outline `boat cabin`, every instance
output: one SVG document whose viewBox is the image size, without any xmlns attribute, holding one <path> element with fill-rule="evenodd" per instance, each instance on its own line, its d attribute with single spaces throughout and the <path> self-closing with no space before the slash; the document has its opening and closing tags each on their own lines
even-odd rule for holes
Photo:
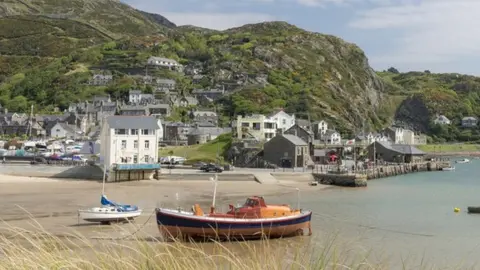
<svg viewBox="0 0 480 270">
<path fill-rule="evenodd" d="M 211 213 L 207 216 L 214 217 L 219 217 L 240 218 L 244 219 L 263 218 L 268 218 L 285 216 L 296 215 L 301 211 L 290 208 L 288 205 L 267 205 L 263 197 L 253 196 L 254 197 L 249 197 L 243 205 L 239 207 L 234 207 L 233 205 L 229 205 L 229 211 L 226 213 Z M 203 215 L 203 212 L 197 204 L 193 208 L 195 215 Z"/>
</svg>

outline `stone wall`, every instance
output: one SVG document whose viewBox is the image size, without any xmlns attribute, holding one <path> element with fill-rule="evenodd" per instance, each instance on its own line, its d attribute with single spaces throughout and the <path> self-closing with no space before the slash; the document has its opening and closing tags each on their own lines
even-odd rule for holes
<svg viewBox="0 0 480 270">
<path fill-rule="evenodd" d="M 367 180 L 366 175 L 352 174 L 313 174 L 314 179 L 321 184 L 330 185 L 342 186 L 347 187 L 366 187 L 367 185 Z"/>
</svg>

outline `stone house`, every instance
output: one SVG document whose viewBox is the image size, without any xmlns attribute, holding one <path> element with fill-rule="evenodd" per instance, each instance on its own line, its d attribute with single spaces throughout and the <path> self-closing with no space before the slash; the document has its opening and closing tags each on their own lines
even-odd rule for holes
<svg viewBox="0 0 480 270">
<path fill-rule="evenodd" d="M 392 144 L 388 142 L 375 142 L 367 147 L 368 157 L 373 162 L 374 158 L 378 161 L 390 162 L 397 163 L 414 163 L 423 161 L 425 159 L 426 153 L 411 145 L 403 144 Z"/>
<path fill-rule="evenodd" d="M 192 128 L 187 135 L 187 141 L 188 145 L 191 145 L 202 144 L 212 140 L 223 134 L 231 132 L 231 128 L 209 127 L 201 127 L 197 126 L 193 128 Z"/>
<path fill-rule="evenodd" d="M 288 168 L 303 167 L 308 165 L 310 160 L 310 156 L 308 144 L 300 138 L 294 135 L 288 134 L 284 134 L 282 135 L 278 135 L 274 137 L 270 140 L 264 144 L 263 155 L 263 159 L 269 163 L 278 165 L 279 167 Z"/>
<path fill-rule="evenodd" d="M 215 125 L 218 123 L 218 116 L 216 112 L 210 111 L 192 111 L 190 114 L 190 118 L 195 122 L 199 123 L 200 122 L 209 122 Z"/>
</svg>

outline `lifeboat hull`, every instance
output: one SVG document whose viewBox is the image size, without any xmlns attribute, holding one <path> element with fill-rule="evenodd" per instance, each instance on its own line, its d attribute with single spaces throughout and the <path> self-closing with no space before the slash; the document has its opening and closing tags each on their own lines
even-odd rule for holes
<svg viewBox="0 0 480 270">
<path fill-rule="evenodd" d="M 310 230 L 310 224 L 312 212 L 308 211 L 302 212 L 296 215 L 279 217 L 246 219 L 202 216 L 196 216 L 190 212 L 180 212 L 176 210 L 168 209 L 156 209 L 157 224 L 161 234 L 166 238 L 201 238 L 230 239 L 234 238 L 247 239 L 252 239 L 265 237 L 270 238 L 286 237 L 294 235 L 303 234 L 304 229 Z"/>
</svg>

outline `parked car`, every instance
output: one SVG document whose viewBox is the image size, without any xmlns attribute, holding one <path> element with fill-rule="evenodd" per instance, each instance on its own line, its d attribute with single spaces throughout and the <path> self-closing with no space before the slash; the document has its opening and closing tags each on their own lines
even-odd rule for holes
<svg viewBox="0 0 480 270">
<path fill-rule="evenodd" d="M 223 172 L 223 169 L 219 166 L 215 164 L 207 164 L 203 166 L 199 169 L 206 172 L 219 172 L 217 173 Z"/>
<path fill-rule="evenodd" d="M 200 169 L 206 165 L 208 164 L 204 162 L 198 162 L 196 163 L 195 163 L 191 166 L 194 168 L 198 168 Z"/>
</svg>

